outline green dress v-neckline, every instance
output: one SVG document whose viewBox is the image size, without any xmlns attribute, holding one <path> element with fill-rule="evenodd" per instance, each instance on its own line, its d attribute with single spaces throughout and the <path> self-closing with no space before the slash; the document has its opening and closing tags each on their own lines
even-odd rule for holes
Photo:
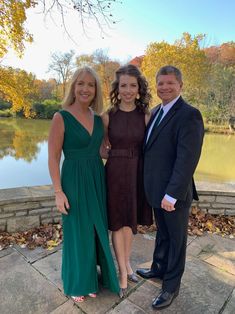
<svg viewBox="0 0 235 314">
<path fill-rule="evenodd" d="M 70 112 L 66 110 L 62 110 L 65 112 L 69 113 L 69 114 L 74 120 L 76 122 L 85 130 L 90 137 L 92 137 L 94 133 L 95 125 L 96 118 L 95 120 L 96 115 L 93 112 L 93 126 L 91 134 L 86 127 Z"/>
</svg>

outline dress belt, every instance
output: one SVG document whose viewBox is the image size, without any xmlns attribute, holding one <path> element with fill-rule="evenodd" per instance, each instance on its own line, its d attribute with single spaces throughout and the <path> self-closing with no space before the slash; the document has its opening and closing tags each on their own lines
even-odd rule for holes
<svg viewBox="0 0 235 314">
<path fill-rule="evenodd" d="M 101 158 L 99 154 L 100 153 L 90 151 L 85 149 L 74 149 L 68 150 L 68 149 L 63 151 L 65 159 L 68 160 L 75 160 L 83 158 L 87 159 L 94 158 Z"/>
<path fill-rule="evenodd" d="M 109 152 L 109 157 L 125 157 L 129 158 L 138 157 L 140 154 L 140 150 L 136 148 L 130 148 L 126 149 L 111 149 Z"/>
</svg>

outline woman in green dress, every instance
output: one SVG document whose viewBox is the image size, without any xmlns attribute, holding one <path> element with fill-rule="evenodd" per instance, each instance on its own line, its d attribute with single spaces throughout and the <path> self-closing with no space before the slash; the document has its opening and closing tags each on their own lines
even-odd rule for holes
<svg viewBox="0 0 235 314">
<path fill-rule="evenodd" d="M 114 292 L 120 292 L 114 264 L 110 250 L 107 225 L 104 168 L 99 152 L 104 132 L 101 118 L 97 115 L 102 109 L 102 97 L 100 83 L 96 73 L 89 66 L 76 70 L 72 79 L 68 94 L 63 103 L 63 110 L 55 114 L 53 118 L 48 142 L 49 148 L 49 169 L 53 184 L 57 208 L 62 213 L 63 229 L 62 280 L 65 294 L 72 297 L 75 302 L 83 302 L 85 296 L 95 297 L 98 290 L 98 284 L 97 265 L 100 265 L 102 284 Z M 62 150 L 64 155 L 63 165 L 60 175 L 60 161 Z"/>
</svg>

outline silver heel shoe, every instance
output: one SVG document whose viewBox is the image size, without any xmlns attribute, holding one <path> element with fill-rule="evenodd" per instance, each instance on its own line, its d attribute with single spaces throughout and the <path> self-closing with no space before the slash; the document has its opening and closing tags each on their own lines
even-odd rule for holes
<svg viewBox="0 0 235 314">
<path fill-rule="evenodd" d="M 127 295 L 127 288 L 120 288 L 119 293 L 119 297 L 122 298 L 126 297 Z"/>
<path fill-rule="evenodd" d="M 128 280 L 135 283 L 138 283 L 139 281 L 138 277 L 133 273 L 132 274 L 128 274 L 127 277 Z"/>
</svg>

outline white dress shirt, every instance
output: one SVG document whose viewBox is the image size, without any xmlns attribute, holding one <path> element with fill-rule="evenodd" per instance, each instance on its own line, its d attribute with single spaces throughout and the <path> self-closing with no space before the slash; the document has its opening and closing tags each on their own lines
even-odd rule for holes
<svg viewBox="0 0 235 314">
<path fill-rule="evenodd" d="M 168 112 L 173 106 L 179 98 L 180 96 L 180 95 L 178 96 L 170 102 L 169 103 L 165 105 L 161 104 L 161 105 L 159 109 L 158 114 L 157 114 L 152 122 L 150 127 L 149 128 L 146 141 L 146 144 L 149 138 L 153 128 L 156 120 L 161 109 L 162 107 L 163 111 L 163 114 L 161 120 L 159 121 L 159 125 Z"/>
</svg>

